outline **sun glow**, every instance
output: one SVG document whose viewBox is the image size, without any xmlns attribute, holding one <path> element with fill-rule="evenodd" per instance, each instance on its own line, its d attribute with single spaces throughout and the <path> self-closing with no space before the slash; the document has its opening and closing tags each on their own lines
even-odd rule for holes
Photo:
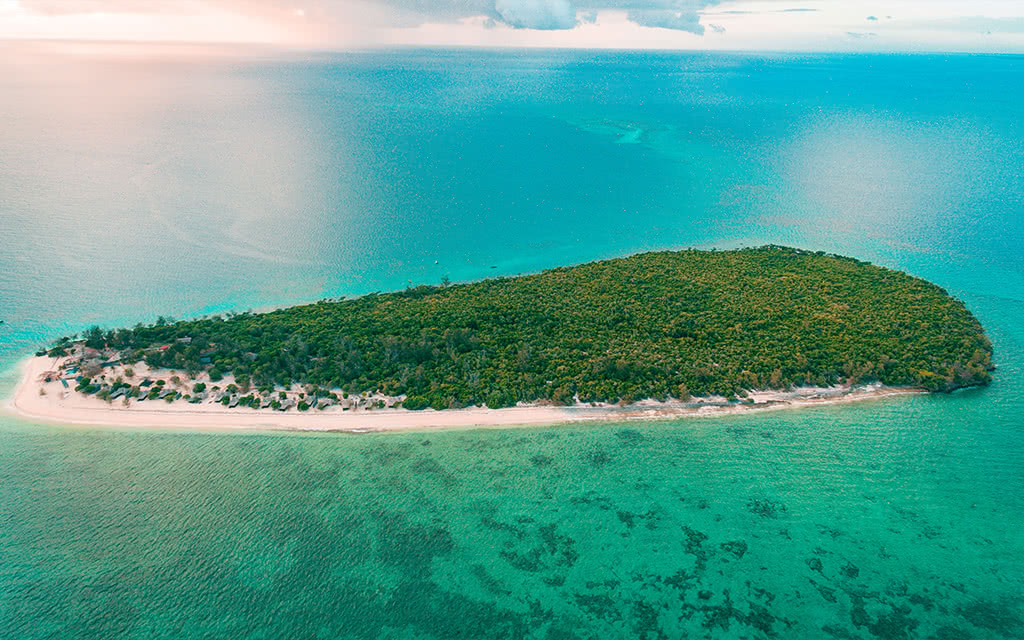
<svg viewBox="0 0 1024 640">
<path fill-rule="evenodd" d="M 82 40 L 93 41 L 194 42 L 257 43 L 276 44 L 294 42 L 303 36 L 291 23 L 304 16 L 304 11 L 282 12 L 282 16 L 250 14 L 223 9 L 213 5 L 189 4 L 176 11 L 147 12 L 143 7 L 133 11 L 96 11 L 59 13 L 55 14 L 30 11 L 14 0 L 0 0 L 0 38 L 22 40 Z"/>
</svg>

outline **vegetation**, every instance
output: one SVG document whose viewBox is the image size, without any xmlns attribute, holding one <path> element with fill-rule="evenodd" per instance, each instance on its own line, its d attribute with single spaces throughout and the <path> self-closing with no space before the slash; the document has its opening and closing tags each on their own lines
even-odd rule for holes
<svg viewBox="0 0 1024 640">
<path fill-rule="evenodd" d="M 400 292 L 328 301 L 269 312 L 175 322 L 162 319 L 151 326 L 85 334 L 88 346 L 118 350 L 124 365 L 143 360 L 151 366 L 196 374 L 206 369 L 214 382 L 230 372 L 241 384 L 263 390 L 299 383 L 314 397 L 326 389 L 404 396 L 406 408 L 503 407 L 522 401 L 548 401 L 561 404 L 596 401 L 617 402 L 696 395 L 744 396 L 747 390 L 876 381 L 943 391 L 990 382 L 992 348 L 979 323 L 960 302 L 925 280 L 849 258 L 773 246 L 731 251 L 656 252 L 546 271 L 539 274 L 438 287 L 421 286 Z M 52 351 L 66 349 L 70 339 L 62 339 Z M 86 378 L 79 386 L 88 394 L 93 387 Z"/>
</svg>

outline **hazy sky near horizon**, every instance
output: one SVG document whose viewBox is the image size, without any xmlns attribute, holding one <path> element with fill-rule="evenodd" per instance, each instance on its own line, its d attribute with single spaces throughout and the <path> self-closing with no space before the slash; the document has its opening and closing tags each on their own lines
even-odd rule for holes
<svg viewBox="0 0 1024 640">
<path fill-rule="evenodd" d="M 851 2 L 847 0 L 0 0 L 0 39 L 132 40 L 139 41 L 244 42 L 330 48 L 405 45 L 441 45 L 716 49 L 756 49 L 862 51 L 989 51 L 1024 52 L 1024 0 L 868 0 Z"/>
</svg>

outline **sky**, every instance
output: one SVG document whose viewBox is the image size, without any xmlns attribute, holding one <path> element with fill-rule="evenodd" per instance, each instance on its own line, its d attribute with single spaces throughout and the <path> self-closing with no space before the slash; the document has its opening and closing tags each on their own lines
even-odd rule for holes
<svg viewBox="0 0 1024 640">
<path fill-rule="evenodd" d="M 832 51 L 963 51 L 1024 53 L 1024 0 L 418 0 L 0 0 L 0 39 L 42 39 L 153 42 L 240 42 L 302 47 L 341 49 L 404 45 Z"/>
</svg>

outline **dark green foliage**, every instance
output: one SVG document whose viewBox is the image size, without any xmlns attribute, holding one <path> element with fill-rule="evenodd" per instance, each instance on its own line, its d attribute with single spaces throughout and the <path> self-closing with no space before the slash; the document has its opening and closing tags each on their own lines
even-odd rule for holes
<svg viewBox="0 0 1024 640">
<path fill-rule="evenodd" d="M 401 406 L 409 410 L 422 410 L 427 408 L 431 405 L 428 400 L 422 396 L 408 396 Z"/>
<path fill-rule="evenodd" d="M 90 348 L 97 349 L 102 349 L 106 343 L 104 334 L 99 326 L 93 326 L 86 331 L 85 338 L 85 345 Z"/>
<path fill-rule="evenodd" d="M 124 346 L 169 369 L 209 369 L 213 381 L 226 371 L 250 378 L 255 386 L 300 383 L 352 392 L 377 391 L 393 395 L 407 394 L 406 409 L 445 408 L 484 404 L 495 407 L 536 400 L 560 403 L 715 395 L 742 397 L 745 389 L 872 381 L 944 391 L 989 382 L 992 349 L 978 322 L 961 303 L 926 281 L 852 259 L 779 247 L 728 251 L 657 252 L 551 270 L 539 274 L 442 287 L 418 287 L 390 294 L 374 294 L 353 300 L 327 301 L 267 313 L 159 324 L 115 333 Z"/>
</svg>

